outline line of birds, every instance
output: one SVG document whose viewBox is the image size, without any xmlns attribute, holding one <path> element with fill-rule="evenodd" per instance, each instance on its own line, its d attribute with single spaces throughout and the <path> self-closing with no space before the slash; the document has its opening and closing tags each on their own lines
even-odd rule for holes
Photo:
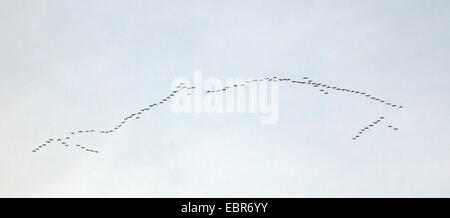
<svg viewBox="0 0 450 218">
<path fill-rule="evenodd" d="M 264 81 L 275 82 L 284 81 L 298 84 L 309 85 L 315 88 L 319 88 L 319 91 L 328 96 L 329 91 L 340 91 L 357 95 L 360 95 L 391 107 L 403 108 L 403 106 L 395 104 L 361 91 L 341 88 L 323 83 L 316 82 L 305 77 L 300 80 L 293 80 L 288 78 L 266 77 L 257 79 L 250 79 L 240 84 L 235 84 L 231 86 L 225 86 L 224 88 L 215 90 L 208 90 L 206 93 L 224 92 L 233 87 L 235 88 L 239 87 L 248 86 L 250 83 Z M 191 91 L 196 88 L 193 86 L 187 86 L 183 83 L 179 83 L 175 88 L 168 96 L 141 109 L 138 112 L 131 114 L 125 118 L 113 128 L 105 130 L 81 130 L 70 132 L 70 135 L 99 132 L 101 134 L 110 134 L 120 129 L 129 121 L 134 118 L 136 120 L 141 118 L 144 114 L 147 111 L 154 107 L 167 102 L 177 94 L 182 93 L 183 91 Z M 66 140 L 70 140 L 71 136 L 67 136 L 63 139 L 61 138 L 55 139 L 49 139 L 42 144 L 34 148 L 31 152 L 37 152 L 41 149 L 55 142 L 58 142 L 66 147 L 70 146 Z M 379 123 L 385 117 L 380 117 L 378 120 L 360 130 L 356 136 L 352 138 L 354 140 L 371 127 Z M 91 153 L 99 153 L 98 150 L 91 149 L 87 146 L 77 144 L 73 146 Z M 394 130 L 398 130 L 398 127 L 387 126 Z M 187 92 L 187 96 L 192 94 Z"/>
<path fill-rule="evenodd" d="M 353 94 L 362 96 L 394 108 L 402 108 L 404 106 L 392 103 L 363 91 L 348 89 L 342 88 L 324 83 L 316 82 L 312 80 L 308 79 L 308 77 L 303 77 L 302 80 L 292 80 L 288 78 L 268 77 L 247 80 L 243 83 L 239 84 L 235 84 L 231 86 L 226 86 L 222 89 L 212 90 L 206 91 L 206 93 L 213 93 L 226 91 L 231 88 L 234 87 L 248 86 L 251 82 L 270 81 L 276 82 L 281 81 L 285 81 L 298 84 L 309 85 L 316 88 L 319 88 L 319 91 L 326 95 L 329 94 L 329 91 L 340 91 Z"/>
<path fill-rule="evenodd" d="M 140 119 L 143 113 L 158 105 L 166 102 L 172 98 L 181 91 L 186 90 L 191 90 L 196 87 L 187 87 L 184 83 L 180 83 L 180 84 L 176 86 L 176 90 L 174 90 L 165 98 L 157 102 L 151 104 L 135 113 L 132 114 L 124 118 L 118 125 L 111 129 L 105 130 L 81 130 L 75 131 L 68 133 L 71 135 L 77 135 L 81 134 L 98 132 L 101 134 L 108 134 L 118 130 L 132 118 L 136 119 Z M 72 138 L 69 136 L 64 136 L 66 137 L 56 139 L 56 140 L 52 139 L 48 139 L 45 143 L 34 148 L 31 152 L 37 152 L 41 149 L 49 145 L 54 142 L 58 142 L 62 145 L 68 147 L 71 145 L 65 140 L 69 140 Z M 99 153 L 98 150 L 91 149 L 86 146 L 81 145 L 77 144 L 73 147 L 76 147 L 82 149 L 88 152 Z"/>
<path fill-rule="evenodd" d="M 43 144 L 36 147 L 31 151 L 33 152 L 37 152 L 41 149 L 52 144 L 53 143 L 59 143 L 64 146 L 68 147 L 71 145 L 65 140 L 70 140 L 71 138 L 67 136 L 67 137 L 60 138 L 56 139 L 57 140 L 51 138 L 46 141 Z M 98 150 L 90 149 L 89 147 L 76 144 L 75 147 L 76 147 L 83 150 L 88 152 L 99 153 L 99 151 Z"/>
<path fill-rule="evenodd" d="M 399 129 L 398 127 L 394 127 L 391 125 L 389 125 L 388 128 L 392 128 L 395 132 L 396 131 Z"/>
<path fill-rule="evenodd" d="M 359 130 L 358 129 L 358 133 L 352 138 L 352 140 L 356 140 L 358 138 L 363 134 L 369 130 L 369 129 L 374 127 L 378 124 L 384 120 L 384 117 L 382 116 L 380 117 L 375 121 Z M 399 129 L 397 128 L 393 128 L 394 131 L 396 131 Z M 390 126 L 389 124 L 388 128 L 392 128 L 391 124 Z"/>
</svg>

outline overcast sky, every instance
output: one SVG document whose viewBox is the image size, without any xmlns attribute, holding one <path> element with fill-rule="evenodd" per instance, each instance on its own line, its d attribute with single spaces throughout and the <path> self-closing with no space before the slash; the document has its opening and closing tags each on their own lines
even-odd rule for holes
<svg viewBox="0 0 450 218">
<path fill-rule="evenodd" d="M 449 132 L 450 54 L 449 1 L 114 1 L 32 1 L 2 0 L 0 4 L 0 115 L 0 197 L 121 197 L 409 197 L 450 197 L 450 136 Z M 109 136 L 92 134 L 72 138 L 78 143 L 93 145 L 100 153 L 90 153 L 74 148 L 54 145 L 33 154 L 31 150 L 49 138 L 61 137 L 74 130 L 110 128 L 126 116 L 145 106 L 166 96 L 170 91 L 172 80 L 177 77 L 192 78 L 194 70 L 201 70 L 204 77 L 220 78 L 275 76 L 297 79 L 307 76 L 313 80 L 368 92 L 404 106 L 403 110 L 395 110 L 362 97 L 335 92 L 325 96 L 312 88 L 280 84 L 280 118 L 275 125 L 261 125 L 257 114 L 175 114 L 167 104 L 149 112 L 139 120 Z M 350 140 L 359 129 L 380 117 L 384 115 L 385 121 L 357 140 Z M 400 127 L 396 133 L 385 126 L 389 124 Z"/>
</svg>

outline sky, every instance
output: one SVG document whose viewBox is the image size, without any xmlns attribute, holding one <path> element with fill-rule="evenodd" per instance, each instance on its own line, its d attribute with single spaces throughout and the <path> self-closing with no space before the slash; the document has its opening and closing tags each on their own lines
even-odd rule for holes
<svg viewBox="0 0 450 218">
<path fill-rule="evenodd" d="M 0 115 L 0 197 L 450 197 L 450 137 L 449 132 L 450 54 L 449 1 L 345 1 L 76 1 L 22 1 L 2 0 L 0 10 Z M 220 79 L 274 76 L 300 79 L 305 76 L 314 80 L 347 88 L 367 91 L 404 106 L 402 110 L 393 109 L 361 97 L 336 92 L 326 96 L 311 88 L 280 84 L 279 121 L 274 124 L 262 125 L 257 114 L 175 114 L 168 103 L 150 111 L 139 120 L 111 135 L 96 134 L 73 137 L 76 142 L 92 145 L 101 153 L 90 153 L 72 147 L 50 146 L 37 153 L 30 152 L 48 138 L 59 138 L 74 130 L 109 128 L 131 113 L 166 96 L 171 90 L 172 81 L 178 77 L 192 78 L 196 70 L 202 71 L 203 77 Z M 385 122 L 357 140 L 351 140 L 356 130 L 384 115 Z M 400 127 L 395 132 L 387 128 L 388 124 Z"/>
</svg>

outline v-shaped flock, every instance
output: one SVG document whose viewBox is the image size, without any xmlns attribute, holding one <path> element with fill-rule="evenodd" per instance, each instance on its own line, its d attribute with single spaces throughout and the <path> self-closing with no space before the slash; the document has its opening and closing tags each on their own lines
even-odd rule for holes
<svg viewBox="0 0 450 218">
<path fill-rule="evenodd" d="M 99 151 L 94 149 L 90 146 L 81 145 L 73 143 L 69 143 L 75 135 L 92 133 L 105 134 L 111 134 L 119 130 L 132 120 L 138 120 L 148 111 L 157 107 L 171 100 L 175 95 L 182 94 L 190 95 L 195 88 L 194 86 L 187 86 L 183 83 L 179 83 L 169 95 L 159 101 L 154 102 L 132 114 L 126 117 L 120 122 L 112 128 L 100 130 L 89 129 L 87 130 L 78 130 L 70 132 L 64 137 L 54 139 L 52 138 L 48 139 L 43 143 L 33 148 L 32 152 L 37 152 L 51 145 L 58 144 L 67 147 L 73 147 L 84 150 L 84 151 L 94 153 L 99 153 Z M 205 93 L 211 94 L 221 92 L 225 92 L 231 89 L 250 85 L 252 83 L 263 81 L 273 82 L 288 83 L 307 86 L 313 88 L 315 88 L 325 95 L 328 95 L 333 92 L 338 92 L 360 96 L 377 102 L 391 108 L 403 109 L 403 105 L 396 104 L 366 92 L 357 90 L 343 88 L 327 84 L 314 81 L 305 76 L 300 80 L 295 80 L 288 78 L 280 78 L 273 76 L 275 77 L 266 77 L 255 79 L 249 79 L 242 83 L 224 87 L 225 88 L 214 90 L 209 90 Z M 377 120 L 357 131 L 357 134 L 351 140 L 356 140 L 361 136 L 367 132 L 370 128 L 374 127 L 383 121 L 385 117 L 379 117 Z M 390 125 L 386 126 L 394 131 L 398 131 L 400 128 Z"/>
</svg>

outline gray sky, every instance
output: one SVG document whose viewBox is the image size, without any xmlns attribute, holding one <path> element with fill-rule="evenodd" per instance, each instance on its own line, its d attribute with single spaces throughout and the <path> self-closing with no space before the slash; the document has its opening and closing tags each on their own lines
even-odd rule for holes
<svg viewBox="0 0 450 218">
<path fill-rule="evenodd" d="M 16 1 L 2 0 L 0 10 L 0 103 L 0 197 L 83 197 L 87 196 L 192 197 L 344 197 L 356 196 L 385 197 L 450 196 L 449 75 L 449 1 L 174 1 Z M 53 146 L 33 155 L 31 150 L 48 138 L 56 138 L 76 129 L 99 129 L 111 127 L 124 117 L 148 104 L 166 96 L 175 77 L 191 77 L 196 69 L 202 70 L 205 77 L 256 77 L 273 75 L 294 78 L 308 76 L 315 80 L 348 88 L 363 90 L 405 106 L 404 110 L 393 110 L 363 98 L 336 93 L 328 96 L 306 87 L 280 86 L 280 121 L 273 125 L 260 125 L 258 115 L 238 114 L 209 115 L 201 114 L 173 114 L 169 105 L 165 105 L 111 136 L 79 136 L 77 142 L 96 145 L 101 153 L 93 154 L 72 148 Z M 356 130 L 380 116 L 386 116 L 386 122 L 400 127 L 400 131 L 394 132 L 381 125 L 355 142 L 350 139 Z"/>
</svg>

